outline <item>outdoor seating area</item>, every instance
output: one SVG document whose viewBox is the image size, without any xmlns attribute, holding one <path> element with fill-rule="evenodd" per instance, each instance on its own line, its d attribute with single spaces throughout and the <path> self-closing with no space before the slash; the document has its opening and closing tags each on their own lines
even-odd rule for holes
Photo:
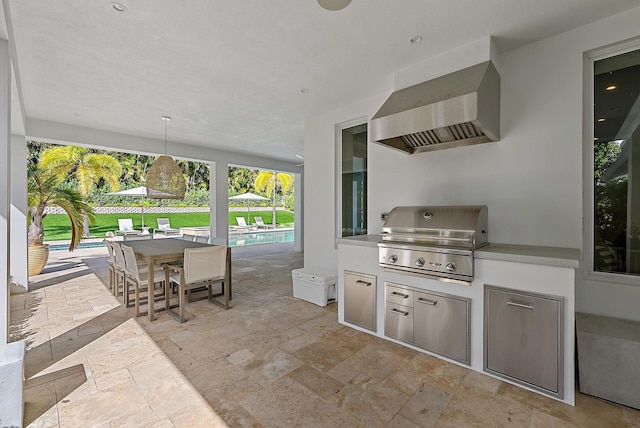
<svg viewBox="0 0 640 428">
<path fill-rule="evenodd" d="M 161 239 L 152 244 L 150 241 L 154 235 L 123 235 L 123 241 L 104 240 L 108 249 L 107 259 L 109 274 L 108 285 L 114 296 L 122 296 L 122 301 L 125 307 L 135 306 L 135 316 L 147 315 L 153 321 L 156 310 L 155 301 L 164 301 L 164 306 L 157 309 L 170 311 L 172 294 L 188 293 L 188 301 L 191 301 L 191 290 L 207 287 L 209 301 L 220 305 L 226 309 L 230 309 L 231 289 L 231 267 L 230 252 L 227 246 L 208 245 L 208 237 L 202 235 L 203 240 L 196 241 L 186 234 L 180 239 Z M 184 322 L 184 296 L 179 294 L 180 322 Z M 180 273 L 179 278 L 171 280 L 180 287 L 171 287 L 169 269 Z M 220 293 L 213 295 L 211 285 L 215 282 L 222 282 Z M 222 304 L 212 297 L 223 297 Z M 185 266 L 195 266 L 200 263 L 198 268 L 185 268 Z M 146 305 L 147 312 L 141 310 L 141 305 Z M 198 258 L 199 251 L 203 253 L 202 257 Z M 221 261 L 219 253 L 224 253 Z M 196 256 L 190 255 L 195 250 Z M 195 261 L 190 261 L 195 256 Z"/>
</svg>

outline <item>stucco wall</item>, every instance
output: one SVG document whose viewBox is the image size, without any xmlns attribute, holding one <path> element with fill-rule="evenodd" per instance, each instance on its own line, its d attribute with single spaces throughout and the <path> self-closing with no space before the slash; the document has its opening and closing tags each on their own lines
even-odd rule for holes
<svg viewBox="0 0 640 428">
<path fill-rule="evenodd" d="M 375 144 L 369 144 L 369 233 L 377 233 L 382 225 L 379 214 L 399 205 L 426 204 L 486 204 L 489 208 L 489 241 L 503 243 L 583 248 L 583 77 L 585 52 L 640 35 L 640 7 L 632 10 L 523 47 L 499 54 L 494 58 L 501 77 L 501 138 L 499 142 L 408 156 Z M 334 245 L 335 231 L 335 125 L 360 117 L 370 118 L 389 95 L 385 92 L 312 118 L 307 121 L 305 133 L 305 236 L 305 264 L 337 269 L 337 256 Z M 640 318 L 640 314 L 632 303 L 640 300 L 640 280 L 637 287 L 598 284 L 582 280 L 582 272 L 578 273 L 577 310 L 634 319 Z"/>
</svg>

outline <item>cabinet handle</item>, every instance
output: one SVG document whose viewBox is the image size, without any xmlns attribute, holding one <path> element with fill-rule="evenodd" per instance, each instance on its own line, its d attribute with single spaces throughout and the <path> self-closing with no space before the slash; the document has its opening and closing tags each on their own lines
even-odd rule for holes
<svg viewBox="0 0 640 428">
<path fill-rule="evenodd" d="M 417 301 L 420 303 L 422 303 L 434 306 L 437 304 L 437 301 L 435 300 L 426 299 L 422 298 L 418 298 Z"/>
<path fill-rule="evenodd" d="M 367 286 L 371 286 L 373 284 L 370 282 L 368 282 L 360 280 L 356 280 L 355 283 L 358 284 Z"/>
<path fill-rule="evenodd" d="M 508 305 L 532 310 L 535 308 L 531 305 L 527 305 L 522 303 L 513 302 L 512 300 L 509 300 L 505 303 Z"/>
<path fill-rule="evenodd" d="M 402 315 L 404 316 L 408 316 L 409 314 L 409 312 L 399 310 L 395 308 L 391 309 L 391 311 Z"/>
<path fill-rule="evenodd" d="M 409 298 L 409 295 L 397 292 L 396 293 L 395 291 L 391 293 L 391 295 L 400 296 L 404 298 L 405 299 Z"/>
</svg>

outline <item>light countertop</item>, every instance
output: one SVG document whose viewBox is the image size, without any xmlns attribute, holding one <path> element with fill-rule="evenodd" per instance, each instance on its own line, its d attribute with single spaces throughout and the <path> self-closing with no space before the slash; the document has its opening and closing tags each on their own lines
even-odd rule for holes
<svg viewBox="0 0 640 428">
<path fill-rule="evenodd" d="M 475 258 L 480 259 L 504 261 L 560 267 L 572 268 L 577 269 L 580 264 L 580 250 L 572 248 L 552 247 L 521 245 L 493 243 L 475 250 Z M 338 244 L 353 245 L 371 247 L 376 247 L 381 240 L 381 235 L 374 234 L 340 238 L 336 240 Z"/>
</svg>

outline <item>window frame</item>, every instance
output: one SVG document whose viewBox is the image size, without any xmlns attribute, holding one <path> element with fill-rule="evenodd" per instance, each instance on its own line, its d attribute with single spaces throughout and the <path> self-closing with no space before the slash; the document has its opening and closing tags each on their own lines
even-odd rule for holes
<svg viewBox="0 0 640 428">
<path fill-rule="evenodd" d="M 594 64 L 598 61 L 640 49 L 640 37 L 628 40 L 584 53 L 583 100 L 583 192 L 584 197 L 583 206 L 583 233 L 582 256 L 582 276 L 586 281 L 601 282 L 621 285 L 640 286 L 640 275 L 610 272 L 595 271 L 594 266 L 595 249 L 594 244 L 595 213 L 594 158 L 594 76 Z"/>
<path fill-rule="evenodd" d="M 369 133 L 368 126 L 369 119 L 365 115 L 357 118 L 342 122 L 335 125 L 335 144 L 334 148 L 335 152 L 335 160 L 334 164 L 335 168 L 334 174 L 335 188 L 335 198 L 334 203 L 335 207 L 334 216 L 334 227 L 335 247 L 337 250 L 337 240 L 345 238 L 342 235 L 342 130 L 362 125 L 367 125 L 367 158 L 369 155 L 369 146 L 370 141 L 368 138 Z M 367 186 L 366 191 L 368 196 L 369 190 L 369 181 L 367 181 Z M 369 200 L 367 197 L 367 214 L 369 211 Z M 369 222 L 369 218 L 367 218 L 367 225 Z"/>
</svg>

